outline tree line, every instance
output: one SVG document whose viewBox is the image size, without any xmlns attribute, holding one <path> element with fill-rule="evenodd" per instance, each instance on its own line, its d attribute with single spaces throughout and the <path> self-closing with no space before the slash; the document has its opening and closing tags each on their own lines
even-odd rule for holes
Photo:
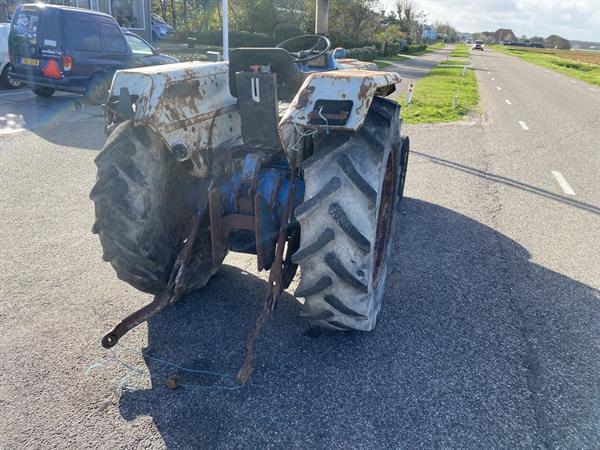
<svg viewBox="0 0 600 450">
<path fill-rule="evenodd" d="M 406 40 L 408 44 L 421 43 L 424 39 L 427 17 L 418 7 L 418 3 L 412 0 L 398 0 L 394 11 L 385 12 L 378 0 L 329 0 L 329 36 L 336 45 L 347 47 L 357 47 Z M 314 32 L 315 10 L 315 0 L 229 0 L 229 29 L 233 32 L 256 33 L 273 37 L 275 41 L 302 34 Z M 222 11 L 222 0 L 153 0 L 152 9 L 175 27 L 180 35 L 215 32 L 221 30 Z M 432 25 L 446 41 L 453 42 L 459 38 L 456 30 L 448 24 L 436 23 Z"/>
</svg>

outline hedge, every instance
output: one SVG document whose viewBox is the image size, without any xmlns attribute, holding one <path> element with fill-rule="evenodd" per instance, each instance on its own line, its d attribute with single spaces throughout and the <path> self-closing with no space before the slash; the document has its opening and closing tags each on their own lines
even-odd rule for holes
<svg viewBox="0 0 600 450">
<path fill-rule="evenodd" d="M 240 47 L 269 47 L 274 46 L 273 38 L 265 34 L 242 31 L 229 31 L 229 46 L 233 48 Z M 222 46 L 222 31 L 208 31 L 206 32 L 178 32 L 176 38 L 179 41 L 191 43 L 197 45 L 209 45 Z"/>
<path fill-rule="evenodd" d="M 352 58 L 357 59 L 363 61 L 373 61 L 378 55 L 378 49 L 374 46 L 364 46 L 366 47 L 352 48 L 346 50 L 348 58 Z"/>
</svg>

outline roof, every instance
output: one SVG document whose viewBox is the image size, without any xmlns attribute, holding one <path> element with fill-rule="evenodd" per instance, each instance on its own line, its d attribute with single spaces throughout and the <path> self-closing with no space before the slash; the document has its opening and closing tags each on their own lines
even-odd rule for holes
<svg viewBox="0 0 600 450">
<path fill-rule="evenodd" d="M 113 17 L 105 13 L 88 9 L 68 6 L 48 4 L 38 3 L 26 3 L 19 6 L 22 7 L 43 9 L 55 9 L 59 10 L 70 11 L 78 13 L 82 13 L 93 14 L 108 17 Z"/>
</svg>

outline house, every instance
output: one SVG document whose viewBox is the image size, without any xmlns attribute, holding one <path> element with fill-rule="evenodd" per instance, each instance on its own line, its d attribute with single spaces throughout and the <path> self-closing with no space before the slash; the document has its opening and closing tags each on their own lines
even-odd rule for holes
<svg viewBox="0 0 600 450">
<path fill-rule="evenodd" d="M 510 29 L 503 29 L 501 28 L 495 31 L 493 35 L 496 43 L 500 43 L 503 41 L 515 41 L 517 40 L 516 36 L 512 30 Z"/>
</svg>

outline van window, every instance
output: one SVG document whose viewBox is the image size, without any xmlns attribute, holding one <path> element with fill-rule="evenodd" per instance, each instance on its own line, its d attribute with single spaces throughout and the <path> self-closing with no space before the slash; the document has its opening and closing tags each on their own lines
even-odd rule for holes
<svg viewBox="0 0 600 450">
<path fill-rule="evenodd" d="M 109 52 L 122 53 L 128 53 L 127 47 L 120 31 L 115 25 L 107 24 L 104 23 L 100 25 L 104 42 L 105 51 Z"/>
<path fill-rule="evenodd" d="M 68 36 L 75 50 L 88 51 L 101 51 L 102 48 L 98 31 L 95 23 L 88 21 L 74 20 L 69 23 L 66 33 Z"/>
<path fill-rule="evenodd" d="M 40 21 L 40 38 L 39 45 L 49 47 L 56 47 L 58 39 L 58 16 L 55 11 L 50 10 L 46 10 L 42 15 Z"/>
</svg>

